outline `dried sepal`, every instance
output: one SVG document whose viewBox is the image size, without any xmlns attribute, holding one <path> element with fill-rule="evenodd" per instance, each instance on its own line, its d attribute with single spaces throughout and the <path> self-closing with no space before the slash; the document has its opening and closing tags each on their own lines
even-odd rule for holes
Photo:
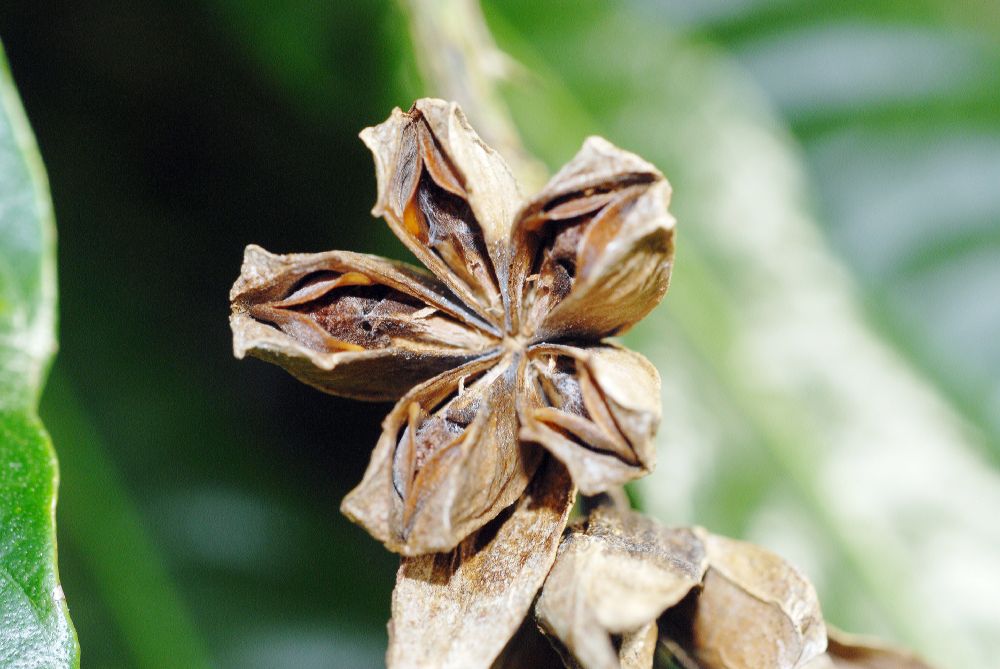
<svg viewBox="0 0 1000 669">
<path fill-rule="evenodd" d="M 667 290 L 672 263 L 674 220 L 667 211 L 671 186 L 652 165 L 598 137 L 590 137 L 579 152 L 521 212 L 512 232 L 513 262 L 510 285 L 514 314 L 522 333 L 537 340 L 563 336 L 603 337 L 624 332 L 655 307 Z"/>
<path fill-rule="evenodd" d="M 517 500 L 528 483 L 542 454 L 538 447 L 517 440 L 517 419 L 514 405 L 515 367 L 495 353 L 440 375 L 407 393 L 384 420 L 382 433 L 362 482 L 345 498 L 341 510 L 395 552 L 411 555 L 448 551 Z"/>
<path fill-rule="evenodd" d="M 372 256 L 347 252 L 277 255 L 253 245 L 246 248 L 242 272 L 231 291 L 233 344 L 236 357 L 254 356 L 279 365 L 301 380 L 325 392 L 363 400 L 396 399 L 413 385 L 465 362 L 497 344 L 487 325 L 459 304 L 439 281 L 418 268 Z"/>
<path fill-rule="evenodd" d="M 832 627 L 827 626 L 828 645 L 826 654 L 817 663 L 808 665 L 808 669 L 932 669 L 929 665 L 911 653 L 871 638 L 847 633 Z"/>
<path fill-rule="evenodd" d="M 403 558 L 393 596 L 387 664 L 390 669 L 471 669 L 490 667 L 525 618 L 536 594 L 550 568 L 575 495 L 570 477 L 559 463 L 548 458 L 517 505 L 489 525 L 466 539 L 450 553 Z"/>
<path fill-rule="evenodd" d="M 521 423 L 520 438 L 541 444 L 568 467 L 581 491 L 589 496 L 648 474 L 655 465 L 655 447 L 652 439 L 661 420 L 660 381 L 657 371 L 643 356 L 618 346 L 607 344 L 586 348 L 558 345 L 540 345 L 529 349 L 525 359 L 521 394 L 518 407 Z"/>
<path fill-rule="evenodd" d="M 649 653 L 649 626 L 667 609 L 677 604 L 701 582 L 708 563 L 701 539 L 690 529 L 668 529 L 635 512 L 600 506 L 565 537 L 536 606 L 536 614 L 541 625 L 569 651 L 584 669 L 619 669 L 623 659 L 612 643 L 610 635 L 630 635 L 627 655 L 637 662 Z"/>
<path fill-rule="evenodd" d="M 504 327 L 510 224 L 521 200 L 516 183 L 503 159 L 480 139 L 456 104 L 434 99 L 421 99 L 407 112 L 396 109 L 385 123 L 362 131 L 361 137 L 375 156 L 379 195 L 372 214 L 385 217 L 394 232 L 414 253 L 430 269 L 473 309 L 497 326 Z"/>
<path fill-rule="evenodd" d="M 658 628 L 655 621 L 651 621 L 637 630 L 623 634 L 618 652 L 621 669 L 652 669 L 656 653 L 658 637 Z"/>
<path fill-rule="evenodd" d="M 771 552 L 751 544 L 701 532 L 708 556 L 709 567 L 689 621 L 691 635 L 684 645 L 703 669 L 801 669 L 825 651 L 826 633 L 815 589 L 795 568 Z"/>
</svg>

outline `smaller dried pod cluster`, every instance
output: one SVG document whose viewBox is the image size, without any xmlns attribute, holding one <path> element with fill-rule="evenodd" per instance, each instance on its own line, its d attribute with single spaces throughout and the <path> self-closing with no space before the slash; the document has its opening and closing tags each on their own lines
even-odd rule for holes
<svg viewBox="0 0 1000 669">
<path fill-rule="evenodd" d="M 534 609 L 537 624 L 552 647 L 530 640 L 531 628 L 523 628 L 516 643 L 533 654 L 528 656 L 509 647 L 495 666 L 552 666 L 556 656 L 570 669 L 766 669 L 930 669 L 911 654 L 825 626 L 814 588 L 793 566 L 758 546 L 714 535 L 699 527 L 669 529 L 640 514 L 603 505 L 569 527 Z"/>
<path fill-rule="evenodd" d="M 667 211 L 671 188 L 658 169 L 596 136 L 535 196 L 524 200 L 503 159 L 477 136 L 456 104 L 424 98 L 360 135 L 374 155 L 379 195 L 374 210 L 427 269 L 353 252 L 277 255 L 250 245 L 231 295 L 234 352 L 278 364 L 301 380 L 327 393 L 363 400 L 395 400 L 362 481 L 344 500 L 341 510 L 402 558 L 393 595 L 387 663 L 390 668 L 582 667 L 589 669 L 665 666 L 711 669 L 838 668 L 900 669 L 907 666 L 896 653 L 831 638 L 830 648 L 812 588 L 799 574 L 767 552 L 694 529 L 667 530 L 635 514 L 600 508 L 563 535 L 577 493 L 601 495 L 650 472 L 656 459 L 652 440 L 660 420 L 660 378 L 648 360 L 607 339 L 631 328 L 657 305 L 667 290 L 672 265 L 674 220 Z M 540 637 L 532 610 L 548 636 Z"/>
</svg>

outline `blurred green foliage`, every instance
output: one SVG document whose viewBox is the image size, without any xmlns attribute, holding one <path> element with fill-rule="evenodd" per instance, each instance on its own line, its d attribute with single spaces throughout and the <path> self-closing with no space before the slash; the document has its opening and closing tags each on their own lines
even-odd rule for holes
<svg viewBox="0 0 1000 669">
<path fill-rule="evenodd" d="M 677 275 L 668 301 L 631 339 L 659 365 L 667 386 L 660 472 L 637 491 L 647 508 L 671 522 L 697 522 L 774 545 L 816 578 L 834 622 L 902 638 L 932 653 L 957 653 L 972 668 L 995 631 L 983 609 L 998 579 L 979 583 L 982 600 L 928 601 L 934 592 L 967 599 L 977 574 L 990 574 L 1000 554 L 995 527 L 968 497 L 996 500 L 994 465 L 1000 457 L 1000 303 L 995 296 L 1000 264 L 1000 79 L 997 13 L 990 3 L 673 0 L 617 4 L 517 1 L 484 6 L 499 45 L 523 64 L 502 89 L 528 146 L 553 168 L 572 155 L 586 134 L 601 133 L 655 161 L 673 181 L 680 232 Z M 51 177 L 60 232 L 61 350 L 53 383 L 41 406 L 63 462 L 59 564 L 88 667 L 220 665 L 238 667 L 381 667 L 395 559 L 336 512 L 340 498 L 360 477 L 386 407 L 321 396 L 268 365 L 231 359 L 226 298 L 246 242 L 283 252 L 345 248 L 406 258 L 402 248 L 368 212 L 374 198 L 374 170 L 355 133 L 436 86 L 419 78 L 405 12 L 392 2 L 138 2 L 90 6 L 20 2 L 0 8 L 0 31 Z M 941 638 L 924 638 L 924 624 L 948 614 Z M 768 356 L 778 362 L 815 377 L 789 380 Z M 881 475 L 901 482 L 872 499 Z"/>
</svg>

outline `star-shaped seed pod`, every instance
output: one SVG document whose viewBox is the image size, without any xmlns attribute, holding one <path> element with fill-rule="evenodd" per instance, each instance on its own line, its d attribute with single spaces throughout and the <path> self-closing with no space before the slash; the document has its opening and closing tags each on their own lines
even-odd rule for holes
<svg viewBox="0 0 1000 669">
<path fill-rule="evenodd" d="M 275 362 L 303 381 L 329 393 L 365 400 L 396 399 L 361 484 L 344 499 L 342 511 L 403 557 L 393 598 L 388 667 L 488 668 L 521 625 L 552 563 L 577 490 L 595 495 L 650 472 L 655 461 L 652 439 L 660 419 L 659 376 L 646 359 L 605 339 L 632 327 L 658 303 L 667 290 L 673 254 L 673 218 L 666 212 L 671 188 L 650 164 L 594 136 L 536 197 L 524 202 L 505 162 L 477 136 L 456 104 L 426 98 L 360 134 L 375 156 L 379 196 L 374 210 L 430 271 L 359 253 L 337 252 L 278 256 L 251 245 L 231 295 L 235 354 Z"/>
<path fill-rule="evenodd" d="M 532 199 L 524 201 L 505 161 L 479 138 L 455 103 L 422 98 L 407 112 L 396 109 L 387 121 L 360 133 L 375 159 L 379 195 L 372 214 L 379 216 L 430 271 L 368 255 L 337 251 L 315 254 L 273 255 L 253 245 L 247 248 L 242 272 L 231 292 L 234 349 L 237 357 L 254 356 L 278 364 L 303 381 L 328 393 L 365 400 L 399 399 L 387 417 L 362 482 L 343 500 L 342 511 L 392 550 L 409 557 L 450 551 L 522 498 L 548 454 L 567 468 L 571 478 L 549 474 L 563 488 L 548 523 L 564 524 L 573 484 L 585 494 L 599 493 L 648 473 L 654 465 L 653 436 L 660 418 L 660 380 L 654 367 L 645 358 L 605 339 L 628 330 L 656 306 L 667 290 L 672 261 L 674 220 L 667 211 L 670 185 L 653 166 L 597 137 L 588 138 L 579 153 Z M 559 530 L 545 546 L 553 555 Z"/>
</svg>

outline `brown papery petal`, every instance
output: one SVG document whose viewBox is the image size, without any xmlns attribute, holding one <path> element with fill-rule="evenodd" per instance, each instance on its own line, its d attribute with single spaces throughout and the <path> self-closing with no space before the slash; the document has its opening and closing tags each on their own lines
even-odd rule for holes
<svg viewBox="0 0 1000 669">
<path fill-rule="evenodd" d="M 822 654 L 826 645 L 826 633 L 815 591 L 810 583 L 793 567 L 772 553 L 754 545 L 703 533 L 709 564 L 691 622 L 691 634 L 687 649 L 704 669 L 800 669 Z"/>
<path fill-rule="evenodd" d="M 931 666 L 910 653 L 871 638 L 846 633 L 828 626 L 827 631 L 828 642 L 827 655 L 832 669 L 931 669 Z"/>
<path fill-rule="evenodd" d="M 468 305 L 500 328 L 505 325 L 504 308 L 509 260 L 507 246 L 511 221 L 521 201 L 515 181 L 502 158 L 482 142 L 456 104 L 434 99 L 421 99 L 406 113 L 396 109 L 385 123 L 362 131 L 361 137 L 375 156 L 379 195 L 372 214 L 384 217 L 401 240 Z"/>
<path fill-rule="evenodd" d="M 515 370 L 508 360 L 493 355 L 444 373 L 416 388 L 401 399 L 387 417 L 364 479 L 345 499 L 341 509 L 393 551 L 411 555 L 448 551 L 515 501 L 524 490 L 542 454 L 536 446 L 518 441 L 514 394 Z"/>
<path fill-rule="evenodd" d="M 589 495 L 599 493 L 649 473 L 655 465 L 655 447 L 652 440 L 660 420 L 660 380 L 657 371 L 643 356 L 615 345 L 604 345 L 585 348 L 555 345 L 540 345 L 530 349 L 526 357 L 518 409 L 521 422 L 520 438 L 541 444 L 567 466 L 582 492 Z"/>
<path fill-rule="evenodd" d="M 617 669 L 622 666 L 651 666 L 653 649 L 656 643 L 655 620 L 667 609 L 675 605 L 700 583 L 707 567 L 705 551 L 700 538 L 691 529 L 668 529 L 635 512 L 604 507 L 593 510 L 587 520 L 565 537 L 535 608 L 541 625 L 568 649 L 584 669 Z M 611 639 L 611 634 L 623 634 L 621 648 L 616 652 Z"/>
<path fill-rule="evenodd" d="M 550 459 L 538 469 L 537 476 L 513 509 L 465 540 L 450 553 L 403 558 L 393 595 L 387 664 L 390 669 L 476 669 L 489 667 L 522 623 L 541 584 L 550 568 L 575 495 L 569 477 L 561 465 Z"/>
<path fill-rule="evenodd" d="M 231 290 L 233 345 L 236 358 L 251 355 L 279 365 L 304 382 L 332 394 L 367 400 L 395 399 L 417 383 L 470 360 L 498 344 L 490 326 L 461 306 L 442 283 L 417 268 L 367 255 L 347 252 L 277 255 L 251 245 L 246 250 L 241 275 Z"/>
<path fill-rule="evenodd" d="M 516 250 L 509 285 L 520 332 L 537 340 L 568 336 L 601 337 L 624 332 L 647 314 L 666 293 L 672 262 L 674 221 L 667 211 L 671 187 L 654 167 L 633 154 L 620 150 L 601 138 L 590 137 L 579 152 L 521 212 L 512 232 L 512 248 Z"/>
</svg>

